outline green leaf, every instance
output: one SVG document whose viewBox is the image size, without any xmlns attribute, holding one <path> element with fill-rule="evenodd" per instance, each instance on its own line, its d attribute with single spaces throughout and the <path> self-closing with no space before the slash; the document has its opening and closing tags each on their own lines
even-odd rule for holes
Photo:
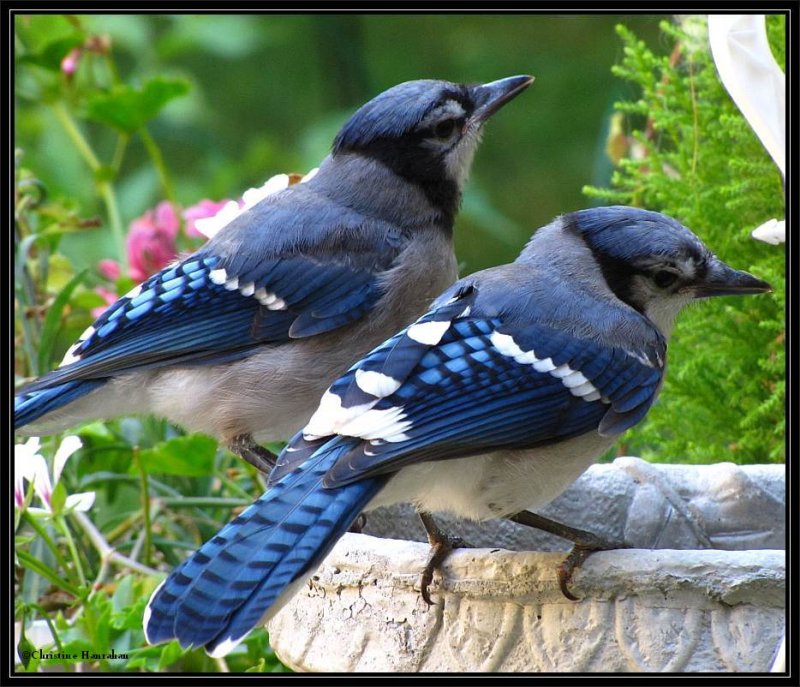
<svg viewBox="0 0 800 687">
<path fill-rule="evenodd" d="M 48 256 L 46 289 L 48 293 L 57 293 L 67 285 L 74 276 L 75 272 L 72 263 L 65 255 L 58 253 L 53 253 Z M 47 237 L 43 234 L 39 234 L 38 237 L 43 240 L 52 240 L 54 236 Z M 50 250 L 55 250 L 52 246 Z"/>
<path fill-rule="evenodd" d="M 48 580 L 53 584 L 63 590 L 76 597 L 80 597 L 80 590 L 64 581 L 61 575 L 48 566 L 32 556 L 27 552 L 22 550 L 18 550 L 17 555 L 22 566 L 38 574 Z"/>
<path fill-rule="evenodd" d="M 116 630 L 141 630 L 144 609 L 149 600 L 150 593 L 145 593 L 142 589 L 143 585 L 141 579 L 131 575 L 123 577 L 110 599 L 113 611 L 111 617 L 111 626 Z"/>
<path fill-rule="evenodd" d="M 61 68 L 61 62 L 66 55 L 74 48 L 82 44 L 84 39 L 82 35 L 78 34 L 74 34 L 51 42 L 42 47 L 39 51 L 22 56 L 19 60 L 20 63 L 24 63 L 33 64 L 49 70 L 58 72 Z"/>
<path fill-rule="evenodd" d="M 84 290 L 78 293 L 72 298 L 71 303 L 74 307 L 84 310 L 90 310 L 94 308 L 106 305 L 106 300 L 99 294 L 93 291 Z"/>
<path fill-rule="evenodd" d="M 66 502 L 67 494 L 66 489 L 62 482 L 58 482 L 53 489 L 51 497 L 51 509 L 54 515 L 62 513 Z"/>
<path fill-rule="evenodd" d="M 183 651 L 177 641 L 174 640 L 164 646 L 159 659 L 158 670 L 159 672 L 179 659 L 183 653 Z"/>
<path fill-rule="evenodd" d="M 24 668 L 27 669 L 31 659 L 32 654 L 36 648 L 30 641 L 24 633 L 24 625 L 23 627 L 23 633 L 19 642 L 17 651 Z"/>
<path fill-rule="evenodd" d="M 162 473 L 187 476 L 208 476 L 214 474 L 214 462 L 217 445 L 216 441 L 212 438 L 200 435 L 176 437 L 149 449 L 142 449 L 139 453 L 139 458 L 147 471 L 153 473 Z"/>
<path fill-rule="evenodd" d="M 108 125 L 126 134 L 132 134 L 158 115 L 161 110 L 170 100 L 186 94 L 190 87 L 186 80 L 155 77 L 146 82 L 143 87 L 139 89 L 126 85 L 117 86 L 111 92 L 95 95 L 89 99 L 87 113 L 88 118 Z"/>
<path fill-rule="evenodd" d="M 83 270 L 70 280 L 55 298 L 52 305 L 48 310 L 42 327 L 38 357 L 38 372 L 41 373 L 49 369 L 52 356 L 52 350 L 56 337 L 61 326 L 62 314 L 65 306 L 69 300 L 73 291 L 83 280 L 88 270 Z"/>
<path fill-rule="evenodd" d="M 246 669 L 245 672 L 250 673 L 262 673 L 271 672 L 270 668 L 267 666 L 265 658 L 261 657 L 256 664 Z"/>
</svg>

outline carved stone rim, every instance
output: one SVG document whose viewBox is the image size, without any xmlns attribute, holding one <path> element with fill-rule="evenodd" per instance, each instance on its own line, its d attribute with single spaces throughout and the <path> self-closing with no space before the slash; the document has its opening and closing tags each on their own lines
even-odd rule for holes
<svg viewBox="0 0 800 687">
<path fill-rule="evenodd" d="M 623 596 L 658 594 L 664 602 L 674 597 L 684 603 L 686 594 L 696 595 L 707 602 L 731 605 L 746 603 L 782 608 L 785 604 L 785 550 L 725 551 L 721 550 L 621 549 L 594 553 L 575 573 L 571 589 L 580 599 L 607 600 Z M 520 602 L 574 603 L 561 595 L 556 578 L 557 567 L 564 559 L 564 554 L 552 552 L 516 552 L 499 549 L 457 549 L 448 558 L 440 575 L 435 575 L 431 591 L 434 596 L 442 592 Z M 429 553 L 428 544 L 401 540 L 381 539 L 366 535 L 349 533 L 338 542 L 323 566 L 331 575 L 316 575 L 311 584 L 336 587 L 375 584 L 405 589 L 418 589 L 420 574 Z"/>
<path fill-rule="evenodd" d="M 499 549 L 465 549 L 455 551 L 443 566 L 443 576 L 435 575 L 431 593 L 435 605 L 428 607 L 419 594 L 419 579 L 430 549 L 424 543 L 346 534 L 309 581 L 269 624 L 271 644 L 282 661 L 296 670 L 326 672 L 627 672 L 768 671 L 785 630 L 785 552 L 781 550 L 620 550 L 596 553 L 575 573 L 572 591 L 581 600 L 569 601 L 559 591 L 555 573 L 564 553 L 516 552 Z"/>
</svg>

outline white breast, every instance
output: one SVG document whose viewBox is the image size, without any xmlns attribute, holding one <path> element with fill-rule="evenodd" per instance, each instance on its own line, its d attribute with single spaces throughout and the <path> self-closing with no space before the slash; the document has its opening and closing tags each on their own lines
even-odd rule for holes
<svg viewBox="0 0 800 687">
<path fill-rule="evenodd" d="M 408 501 L 419 509 L 428 512 L 448 512 L 458 516 L 476 520 L 491 519 L 529 509 L 534 510 L 542 507 L 558 496 L 613 444 L 613 439 L 591 433 L 551 446 L 525 450 L 501 451 L 464 458 L 422 463 L 403 468 L 371 502 L 366 510 L 379 506 Z"/>
</svg>

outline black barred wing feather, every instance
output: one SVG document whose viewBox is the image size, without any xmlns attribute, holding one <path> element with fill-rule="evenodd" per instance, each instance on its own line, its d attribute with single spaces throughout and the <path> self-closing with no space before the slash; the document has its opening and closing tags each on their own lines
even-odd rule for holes
<svg viewBox="0 0 800 687">
<path fill-rule="evenodd" d="M 167 365 L 219 363 L 246 356 L 259 344 L 276 344 L 333 330 L 363 317 L 381 296 L 378 280 L 380 272 L 389 267 L 397 251 L 390 245 L 383 251 L 376 249 L 374 265 L 357 266 L 344 259 L 324 262 L 309 255 L 300 255 L 249 262 L 247 269 L 237 272 L 224 266 L 220 257 L 200 252 L 156 274 L 114 303 L 101 315 L 68 352 L 60 368 L 30 385 L 25 392 L 80 379 L 99 378 L 130 371 Z"/>
<path fill-rule="evenodd" d="M 326 487 L 340 486 L 370 476 L 392 472 L 414 462 L 465 456 L 502 448 L 529 448 L 567 439 L 592 431 L 613 437 L 642 420 L 652 403 L 663 378 L 665 347 L 660 337 L 640 350 L 605 345 L 593 339 L 580 338 L 535 321 L 519 326 L 504 322 L 501 315 L 485 316 L 471 306 L 477 290 L 473 290 L 435 309 L 368 356 L 332 385 L 307 427 L 291 441 L 281 460 L 294 464 L 293 451 L 301 460 L 333 436 L 361 438 L 330 469 L 324 481 Z M 401 365 L 390 364 L 392 352 L 402 350 Z M 425 326 L 428 337 L 414 336 L 415 327 Z"/>
</svg>

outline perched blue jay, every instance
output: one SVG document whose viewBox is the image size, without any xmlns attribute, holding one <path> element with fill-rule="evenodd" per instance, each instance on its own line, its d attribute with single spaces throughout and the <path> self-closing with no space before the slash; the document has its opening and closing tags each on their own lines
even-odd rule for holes
<svg viewBox="0 0 800 687">
<path fill-rule="evenodd" d="M 452 233 L 462 189 L 486 119 L 531 84 L 532 76 L 514 76 L 482 85 L 468 86 L 433 80 L 412 81 L 395 86 L 362 106 L 336 135 L 332 150 L 313 178 L 268 197 L 230 223 L 199 250 L 149 278 L 108 308 L 69 350 L 60 367 L 23 388 L 15 398 L 15 429 L 31 434 L 52 433 L 89 419 L 152 412 L 192 430 L 212 434 L 262 471 L 272 467 L 274 456 L 257 443 L 285 439 L 309 418 L 326 386 L 369 350 L 418 316 L 457 275 Z"/>
<path fill-rule="evenodd" d="M 769 284 L 723 263 L 688 229 L 665 215 L 628 207 L 605 207 L 566 214 L 536 232 L 515 262 L 469 275 L 444 292 L 425 315 L 376 348 L 329 387 L 312 417 L 280 455 L 267 492 L 176 569 L 152 595 L 144 617 L 145 634 L 151 644 L 176 637 L 183 647 L 204 645 L 213 656 L 225 654 L 255 626 L 272 616 L 303 583 L 362 510 L 407 501 L 423 513 L 443 511 L 478 520 L 507 516 L 548 503 L 565 489 L 625 431 L 644 418 L 663 382 L 667 342 L 676 314 L 693 299 L 719 295 L 769 292 Z"/>
</svg>

